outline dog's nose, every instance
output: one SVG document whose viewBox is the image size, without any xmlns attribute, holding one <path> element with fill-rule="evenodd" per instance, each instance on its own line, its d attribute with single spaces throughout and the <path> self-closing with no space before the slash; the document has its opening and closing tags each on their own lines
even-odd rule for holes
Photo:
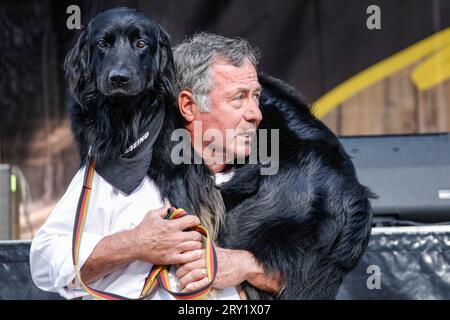
<svg viewBox="0 0 450 320">
<path fill-rule="evenodd" d="M 109 79 L 110 83 L 114 86 L 118 86 L 118 87 L 126 85 L 130 79 L 128 74 L 125 72 L 118 71 L 114 70 L 112 70 L 109 75 Z"/>
</svg>

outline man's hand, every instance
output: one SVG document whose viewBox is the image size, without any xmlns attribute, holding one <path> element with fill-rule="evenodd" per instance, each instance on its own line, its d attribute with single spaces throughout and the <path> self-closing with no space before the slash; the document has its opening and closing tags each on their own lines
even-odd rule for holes
<svg viewBox="0 0 450 320">
<path fill-rule="evenodd" d="M 233 287 L 238 285 L 245 280 L 246 272 L 246 260 L 245 256 L 248 252 L 241 250 L 237 250 L 225 249 L 216 247 L 218 267 L 217 274 L 213 286 L 215 288 L 221 289 L 229 287 Z M 176 274 L 180 281 L 179 288 L 182 290 L 192 291 L 200 288 L 208 284 L 206 261 L 203 249 L 202 254 L 198 260 L 182 265 L 177 270 Z"/>
<path fill-rule="evenodd" d="M 139 260 L 155 264 L 180 264 L 195 261 L 202 257 L 202 235 L 195 231 L 183 231 L 199 224 L 200 222 L 198 218 L 194 216 L 187 216 L 172 220 L 168 220 L 164 219 L 171 204 L 166 202 L 165 207 L 148 212 L 143 220 L 135 229 L 123 231 L 118 233 L 107 236 L 99 242 L 81 269 L 81 277 L 87 284 L 96 281 L 117 270 L 131 263 Z"/>
<path fill-rule="evenodd" d="M 216 251 L 218 263 L 218 268 L 216 278 L 213 284 L 213 288 L 222 289 L 230 287 L 234 287 L 245 281 L 262 290 L 276 295 L 283 286 L 283 277 L 278 273 L 274 273 L 266 274 L 261 266 L 250 252 L 243 250 L 237 250 L 220 248 L 216 247 Z M 208 284 L 206 269 L 206 261 L 203 254 L 200 259 L 180 266 L 175 274 L 180 280 L 180 290 L 191 291 L 196 290 Z"/>
<path fill-rule="evenodd" d="M 159 265 L 183 264 L 191 262 L 201 258 L 203 254 L 202 247 L 202 235 L 196 231 L 184 231 L 200 224 L 199 218 L 193 215 L 189 215 L 173 220 L 167 220 L 163 218 L 167 215 L 167 209 L 171 207 L 167 202 L 164 208 L 155 210 L 149 212 L 138 226 L 134 229 L 134 233 L 137 252 L 136 255 L 139 260 Z"/>
</svg>

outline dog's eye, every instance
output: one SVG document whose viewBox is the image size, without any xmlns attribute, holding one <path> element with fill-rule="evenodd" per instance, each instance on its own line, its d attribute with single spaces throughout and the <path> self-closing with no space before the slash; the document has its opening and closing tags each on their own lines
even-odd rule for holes
<svg viewBox="0 0 450 320">
<path fill-rule="evenodd" d="M 146 47 L 147 45 L 147 44 L 144 40 L 140 40 L 136 42 L 136 47 L 142 49 Z"/>
<path fill-rule="evenodd" d="M 98 47 L 102 48 L 106 48 L 107 46 L 107 45 L 106 41 L 102 39 L 101 41 L 100 39 L 97 43 Z"/>
</svg>

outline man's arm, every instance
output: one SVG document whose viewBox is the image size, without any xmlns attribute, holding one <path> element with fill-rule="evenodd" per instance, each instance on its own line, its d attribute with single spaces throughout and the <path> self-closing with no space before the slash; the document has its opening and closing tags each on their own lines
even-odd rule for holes
<svg viewBox="0 0 450 320">
<path fill-rule="evenodd" d="M 284 287 L 284 279 L 282 273 L 273 272 L 267 273 L 251 252 L 243 250 L 226 249 L 216 247 L 218 263 L 218 269 L 216 278 L 213 284 L 213 288 L 223 289 L 229 287 L 234 287 L 246 281 L 258 289 L 265 291 L 273 295 L 277 294 Z M 175 274 L 180 278 L 180 289 L 191 291 L 198 289 L 204 286 L 208 283 L 208 279 L 205 277 L 206 273 L 206 265 L 204 256 L 199 260 L 180 266 Z"/>
<path fill-rule="evenodd" d="M 247 261 L 247 269 L 249 270 L 246 279 L 250 284 L 257 288 L 261 290 L 269 293 L 273 295 L 277 295 L 281 291 L 284 286 L 284 278 L 281 272 L 266 272 L 263 267 L 256 259 L 253 254 L 245 250 L 243 255 L 247 256 L 247 258 L 243 258 Z"/>
<path fill-rule="evenodd" d="M 138 255 L 134 232 L 130 230 L 121 232 L 105 237 L 99 242 L 90 256 L 81 269 L 81 278 L 86 283 L 92 283 L 112 273 L 137 260 Z"/>
</svg>

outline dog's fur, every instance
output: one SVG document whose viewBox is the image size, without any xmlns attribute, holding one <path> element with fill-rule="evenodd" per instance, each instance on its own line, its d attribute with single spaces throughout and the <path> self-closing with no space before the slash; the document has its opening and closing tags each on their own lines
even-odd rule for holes
<svg viewBox="0 0 450 320">
<path fill-rule="evenodd" d="M 333 298 L 345 274 L 355 265 L 365 248 L 370 231 L 371 210 L 369 202 L 370 192 L 358 183 L 352 163 L 335 136 L 326 126 L 312 116 L 308 108 L 291 88 L 279 81 L 263 75 L 259 77 L 262 85 L 261 107 L 264 118 L 260 128 L 280 128 L 280 170 L 276 176 L 259 176 L 259 165 L 246 165 L 238 167 L 232 180 L 220 188 L 228 210 L 226 222 L 222 227 L 219 243 L 227 247 L 250 250 L 268 271 L 278 270 L 283 273 L 286 286 L 279 299 Z M 155 144 L 148 174 L 160 188 L 162 196 L 168 198 L 173 205 L 197 214 L 207 227 L 217 229 L 224 210 L 222 197 L 211 178 L 211 172 L 205 165 L 173 165 L 170 154 L 175 142 L 171 141 L 171 134 L 175 128 L 183 128 L 183 122 L 175 103 L 174 74 L 172 56 L 167 34 L 159 25 L 138 11 L 125 8 L 119 8 L 103 12 L 93 19 L 81 34 L 75 46 L 66 57 L 65 68 L 70 90 L 69 108 L 73 132 L 80 149 L 81 165 L 85 161 L 89 146 L 93 148 L 93 159 L 97 165 L 118 157 L 150 124 L 152 114 L 159 108 L 165 108 L 166 112 L 163 128 Z M 134 40 L 146 36 L 149 41 L 147 50 L 137 51 L 121 42 L 110 46 L 115 50 L 108 53 L 98 46 L 98 37 Z M 129 70 L 129 81 L 118 87 L 111 87 L 108 78 L 113 68 Z M 247 284 L 246 288 L 249 298 L 272 298 Z"/>
<path fill-rule="evenodd" d="M 285 279 L 285 287 L 278 299 L 333 299 L 344 277 L 356 264 L 366 247 L 370 234 L 372 214 L 369 198 L 376 196 L 359 183 L 352 163 L 337 138 L 321 121 L 317 120 L 295 90 L 279 80 L 260 73 L 259 79 L 263 89 L 260 101 L 263 118 L 260 128 L 280 129 L 280 160 L 278 174 L 271 176 L 259 175 L 260 165 L 245 165 L 237 168 L 232 180 L 222 186 L 222 194 L 227 207 L 225 226 L 220 238 L 223 245 L 230 248 L 244 249 L 252 252 L 267 271 L 281 271 Z M 246 284 L 245 288 L 248 296 L 253 299 L 269 299 L 273 297 Z"/>
</svg>

